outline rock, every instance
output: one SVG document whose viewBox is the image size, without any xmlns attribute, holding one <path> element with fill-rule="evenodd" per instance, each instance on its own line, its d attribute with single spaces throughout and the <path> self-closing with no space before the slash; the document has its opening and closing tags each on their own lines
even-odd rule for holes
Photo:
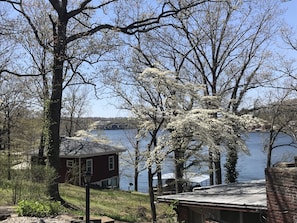
<svg viewBox="0 0 297 223">
<path fill-rule="evenodd" d="M 11 216 L 10 214 L 0 214 L 0 221 L 1 221 L 5 220 Z"/>
</svg>

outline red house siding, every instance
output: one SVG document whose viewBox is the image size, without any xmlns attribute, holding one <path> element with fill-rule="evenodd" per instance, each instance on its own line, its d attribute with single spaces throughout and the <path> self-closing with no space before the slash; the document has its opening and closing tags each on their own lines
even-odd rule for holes
<svg viewBox="0 0 297 223">
<path fill-rule="evenodd" d="M 110 154 L 112 155 L 106 155 L 95 157 L 93 157 L 93 171 L 92 182 L 93 182 L 109 178 L 120 175 L 119 174 L 118 159 L 118 155 L 114 154 Z M 109 171 L 109 157 L 112 156 L 114 157 L 114 170 Z"/>
<path fill-rule="evenodd" d="M 71 168 L 67 167 L 67 160 L 73 160 L 76 167 L 78 168 L 79 162 L 79 158 L 60 158 L 60 166 L 59 177 L 59 181 L 60 183 L 64 183 L 68 181 L 69 174 L 71 170 Z M 77 175 L 80 175 L 78 174 L 80 173 L 76 172 Z"/>
<path fill-rule="evenodd" d="M 71 170 L 73 171 L 72 175 L 81 176 L 81 181 L 80 181 L 83 185 L 83 174 L 85 173 L 86 167 L 86 161 L 90 159 L 92 160 L 93 166 L 93 171 L 92 175 L 91 182 L 95 182 L 110 178 L 119 176 L 119 166 L 118 155 L 116 154 L 108 154 L 110 155 L 105 155 L 83 158 L 60 158 L 60 171 L 59 173 L 60 177 L 58 182 L 63 183 L 70 179 L 69 178 L 69 177 Z M 109 157 L 112 157 L 110 156 L 114 157 L 114 168 L 113 170 L 109 170 Z M 73 160 L 75 164 L 75 169 L 74 169 L 67 167 L 67 160 Z M 76 181 L 78 185 L 79 179 L 76 180 Z M 81 171 L 80 175 L 79 173 L 79 168 Z M 78 167 L 80 163 L 81 167 Z"/>
</svg>

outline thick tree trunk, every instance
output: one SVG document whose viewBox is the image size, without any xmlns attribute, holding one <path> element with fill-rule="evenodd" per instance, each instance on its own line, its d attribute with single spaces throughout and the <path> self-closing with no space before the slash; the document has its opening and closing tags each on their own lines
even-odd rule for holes
<svg viewBox="0 0 297 223">
<path fill-rule="evenodd" d="M 59 193 L 58 185 L 59 179 L 59 172 L 60 164 L 59 160 L 60 142 L 60 115 L 59 113 L 61 109 L 61 99 L 56 98 L 55 100 L 52 99 L 50 106 L 50 117 L 51 119 L 49 129 L 49 139 L 48 158 L 48 162 L 49 166 L 53 168 L 55 171 L 56 176 L 55 177 L 48 186 L 48 192 L 50 197 L 54 200 L 59 200 L 61 199 Z"/>
<path fill-rule="evenodd" d="M 57 87 L 53 89 L 54 91 L 51 99 L 49 113 L 50 122 L 49 131 L 49 138 L 48 159 L 48 163 L 50 167 L 52 167 L 55 171 L 56 176 L 55 177 L 48 186 L 48 192 L 51 199 L 56 200 L 60 200 L 59 189 L 58 190 L 59 174 L 60 164 L 59 160 L 60 142 L 60 122 L 61 100 L 61 88 L 56 85 Z"/>
<path fill-rule="evenodd" d="M 53 168 L 57 176 L 55 178 L 48 186 L 48 192 L 51 199 L 56 200 L 61 200 L 58 187 L 60 162 L 59 163 L 60 141 L 60 130 L 61 108 L 62 99 L 63 81 L 63 67 L 65 59 L 66 45 L 66 27 L 67 21 L 64 21 L 59 15 L 59 21 L 56 23 L 53 22 L 54 44 L 54 60 L 53 67 L 52 90 L 52 94 L 50 99 L 49 110 L 49 135 L 48 162 L 49 166 Z"/>
</svg>

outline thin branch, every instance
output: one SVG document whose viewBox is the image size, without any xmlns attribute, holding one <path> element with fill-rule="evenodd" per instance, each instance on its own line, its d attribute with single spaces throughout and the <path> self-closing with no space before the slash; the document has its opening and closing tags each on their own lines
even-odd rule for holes
<svg viewBox="0 0 297 223">
<path fill-rule="evenodd" d="M 26 13 L 23 7 L 22 2 L 23 1 L 18 2 L 10 1 L 5 1 L 11 3 L 12 7 L 18 12 L 25 18 L 32 29 L 36 39 L 40 46 L 46 49 L 48 49 L 48 46 L 43 43 L 39 35 L 38 29 L 36 27 L 29 16 Z M 19 5 L 20 9 L 15 6 L 18 5 Z"/>
<path fill-rule="evenodd" d="M 0 73 L 6 73 L 11 74 L 18 77 L 35 77 L 43 75 L 41 74 L 20 74 L 6 69 L 2 69 L 1 71 L 0 69 Z"/>
<path fill-rule="evenodd" d="M 209 0 L 205 0 L 203 1 L 199 1 L 185 6 L 180 8 L 175 8 L 171 3 L 165 2 L 162 7 L 162 11 L 158 16 L 145 19 L 139 20 L 130 24 L 126 26 L 119 26 L 108 24 L 102 24 L 95 27 L 94 28 L 87 31 L 75 34 L 67 38 L 66 42 L 68 43 L 76 40 L 80 38 L 85 36 L 89 36 L 94 34 L 101 30 L 106 29 L 114 30 L 115 31 L 125 33 L 123 34 L 133 35 L 137 33 L 146 32 L 150 31 L 157 28 L 161 27 L 160 21 L 161 19 L 170 17 L 176 15 L 180 12 L 203 3 L 205 2 L 209 2 Z M 171 10 L 165 10 L 166 6 L 170 6 Z M 69 13 L 68 15 L 68 19 L 71 18 Z M 109 3 L 113 1 L 108 2 Z"/>
<path fill-rule="evenodd" d="M 93 1 L 91 0 L 86 0 L 81 3 L 79 8 L 71 11 L 67 14 L 68 19 L 72 18 L 86 10 L 92 10 L 99 9 L 113 2 L 118 1 L 116 0 L 110 0 L 101 4 L 97 6 L 91 7 L 87 7 L 87 5 L 91 2 Z"/>
</svg>

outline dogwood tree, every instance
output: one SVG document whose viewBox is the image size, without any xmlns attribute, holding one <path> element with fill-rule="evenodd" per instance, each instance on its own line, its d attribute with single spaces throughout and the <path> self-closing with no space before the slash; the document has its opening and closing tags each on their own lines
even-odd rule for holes
<svg viewBox="0 0 297 223">
<path fill-rule="evenodd" d="M 225 1 L 209 2 L 187 10 L 173 18 L 167 19 L 165 28 L 156 30 L 147 34 L 142 34 L 141 45 L 129 44 L 140 56 L 137 61 L 144 66 L 150 67 L 157 64 L 164 69 L 173 70 L 179 73 L 180 77 L 204 87 L 203 95 L 220 99 L 217 107 L 235 113 L 248 103 L 249 92 L 260 87 L 266 86 L 273 81 L 272 68 L 268 65 L 272 63 L 273 54 L 271 46 L 275 43 L 276 36 L 281 24 L 278 19 L 280 14 L 279 7 L 280 1 L 252 1 Z M 211 183 L 222 183 L 220 151 L 210 148 L 209 155 L 209 164 Z M 230 174 L 235 171 L 237 159 L 237 147 L 230 147 L 229 160 L 234 168 L 230 170 Z M 230 179 L 232 183 L 236 180 L 236 175 Z"/>
<path fill-rule="evenodd" d="M 157 95 L 162 95 L 162 107 L 157 108 L 159 112 L 165 120 L 162 129 L 162 134 L 158 139 L 157 146 L 151 151 L 150 162 L 157 159 L 164 160 L 168 154 L 173 153 L 175 163 L 175 167 L 177 192 L 182 192 L 182 187 L 183 171 L 189 166 L 198 161 L 193 158 L 193 154 L 202 154 L 205 147 L 214 149 L 218 151 L 227 151 L 230 146 L 236 146 L 242 151 L 248 151 L 242 139 L 238 136 L 238 132 L 242 133 L 246 131 L 247 126 L 253 122 L 253 118 L 249 115 L 245 116 L 239 116 L 226 110 L 220 106 L 220 98 L 213 96 L 203 96 L 203 86 L 177 78 L 179 75 L 174 72 L 161 70 L 156 68 L 148 68 L 137 78 L 149 89 L 155 89 Z M 144 124 L 141 127 L 142 131 L 147 131 L 151 128 L 152 124 L 146 116 L 146 121 L 140 121 Z M 148 110 L 154 108 L 146 107 L 137 111 L 144 114 Z M 137 106 L 132 108 L 137 109 Z"/>
</svg>

